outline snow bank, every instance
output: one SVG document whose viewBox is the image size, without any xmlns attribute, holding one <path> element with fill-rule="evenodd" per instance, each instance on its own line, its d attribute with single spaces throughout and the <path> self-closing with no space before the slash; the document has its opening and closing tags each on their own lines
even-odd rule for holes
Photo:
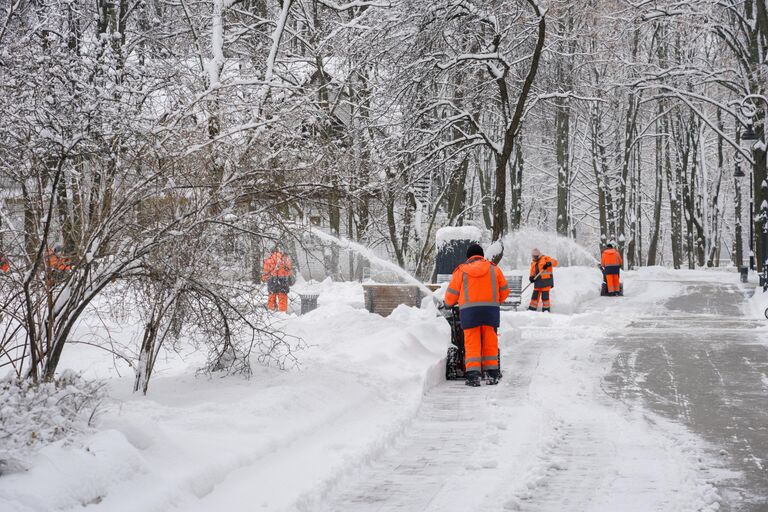
<svg viewBox="0 0 768 512">
<path fill-rule="evenodd" d="M 31 471 L 0 478 L 0 511 L 19 512 L 78 509 L 87 505 L 98 511 L 145 511 L 278 510 L 319 499 L 340 478 L 379 454 L 404 430 L 416 413 L 426 390 L 443 380 L 445 353 L 450 336 L 447 321 L 427 311 L 402 306 L 386 319 L 355 307 L 353 297 L 363 297 L 359 283 L 323 283 L 307 284 L 321 291 L 320 307 L 305 316 L 277 315 L 287 333 L 304 338 L 309 347 L 299 355 L 302 368 L 287 372 L 255 365 L 252 379 L 196 377 L 194 367 L 164 377 L 162 365 L 147 398 L 130 394 L 131 376 L 110 380 L 114 404 L 104 413 L 96 434 L 88 435 L 70 446 L 55 444 L 45 446 L 31 462 Z M 100 352 L 95 351 L 89 362 L 103 366 L 111 363 L 107 355 L 97 363 Z"/>
<path fill-rule="evenodd" d="M 26 465 L 25 459 L 33 455 L 38 448 L 60 441 L 65 444 L 77 435 L 90 430 L 91 421 L 95 418 L 104 395 L 101 384 L 97 382 L 87 381 L 72 372 L 65 372 L 60 378 L 53 382 L 45 382 L 36 387 L 27 381 L 18 381 L 8 376 L 0 381 L 0 438 L 3 442 L 0 446 L 0 475 L 23 470 Z"/>
<path fill-rule="evenodd" d="M 318 294 L 318 305 L 324 306 L 341 305 L 346 305 L 353 308 L 364 309 L 364 294 L 362 284 L 356 281 L 344 282 L 334 282 L 330 277 L 321 282 L 300 280 L 291 290 L 291 309 L 295 312 L 300 312 L 300 294 Z"/>
<path fill-rule="evenodd" d="M 746 312 L 747 315 L 753 318 L 758 318 L 763 319 L 768 318 L 766 312 L 768 309 L 768 293 L 764 292 L 761 286 L 757 286 L 752 297 L 747 301 Z"/>
<path fill-rule="evenodd" d="M 447 243 L 454 240 L 468 240 L 479 243 L 482 239 L 483 234 L 482 230 L 474 226 L 449 226 L 438 229 L 436 233 L 436 244 L 439 249 Z"/>
</svg>

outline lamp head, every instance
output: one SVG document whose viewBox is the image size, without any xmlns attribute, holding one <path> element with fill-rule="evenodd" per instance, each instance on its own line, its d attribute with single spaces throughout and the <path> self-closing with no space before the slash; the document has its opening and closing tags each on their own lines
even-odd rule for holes
<svg viewBox="0 0 768 512">
<path fill-rule="evenodd" d="M 746 127 L 741 136 L 741 145 L 743 149 L 751 150 L 755 145 L 759 139 L 759 137 L 755 131 L 752 123 L 750 122 Z"/>
</svg>

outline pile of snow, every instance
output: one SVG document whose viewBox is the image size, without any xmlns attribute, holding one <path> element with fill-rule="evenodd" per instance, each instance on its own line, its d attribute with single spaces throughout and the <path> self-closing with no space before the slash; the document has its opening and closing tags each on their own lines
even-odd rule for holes
<svg viewBox="0 0 768 512">
<path fill-rule="evenodd" d="M 768 293 L 764 292 L 761 286 L 757 286 L 755 289 L 754 294 L 747 302 L 747 314 L 754 318 L 768 318 L 765 311 L 768 310 Z"/>
<path fill-rule="evenodd" d="M 489 245 L 484 251 L 485 258 L 490 260 L 494 260 L 498 255 L 502 253 L 503 249 L 502 242 L 497 240 Z"/>
<path fill-rule="evenodd" d="M 99 510 L 182 510 L 186 512 L 218 510 L 282 510 L 322 494 L 343 477 L 378 455 L 403 432 L 418 411 L 425 391 L 443 380 L 445 354 L 450 338 L 449 324 L 433 312 L 401 306 L 387 319 L 370 313 L 352 303 L 363 298 L 360 283 L 304 283 L 305 288 L 320 291 L 320 307 L 304 316 L 278 314 L 274 316 L 288 334 L 302 338 L 308 347 L 298 354 L 301 366 L 288 372 L 255 364 L 252 378 L 198 376 L 196 364 L 180 372 L 176 358 L 167 372 L 162 360 L 147 397 L 131 394 L 132 375 L 110 379 L 112 400 L 101 416 L 95 434 L 82 435 L 76 444 L 49 444 L 27 461 L 28 471 L 0 477 L 0 510 L 18 512 L 69 509 L 98 504 Z M 92 368 L 112 365 L 109 354 L 94 349 L 85 359 Z"/>
<path fill-rule="evenodd" d="M 437 230 L 436 235 L 436 246 L 439 249 L 449 242 L 456 240 L 467 240 L 478 243 L 482 240 L 483 234 L 482 230 L 474 226 L 447 226 Z"/>
<path fill-rule="evenodd" d="M 0 380 L 0 438 L 3 442 L 0 446 L 0 475 L 25 469 L 25 461 L 39 448 L 59 441 L 67 442 L 77 435 L 89 430 L 104 396 L 103 385 L 97 382 L 85 380 L 73 372 L 64 372 L 60 378 L 54 381 L 33 385 L 28 381 L 19 381 L 10 377 Z"/>
<path fill-rule="evenodd" d="M 550 293 L 554 312 L 562 314 L 572 314 L 582 311 L 588 299 L 594 299 L 600 297 L 600 288 L 603 280 L 602 273 L 595 267 L 576 267 L 560 267 L 554 269 L 555 286 Z"/>
<path fill-rule="evenodd" d="M 339 282 L 335 282 L 329 277 L 322 282 L 312 281 L 298 280 L 295 286 L 291 288 L 291 310 L 298 313 L 300 310 L 300 295 L 305 294 L 314 294 L 318 295 L 318 305 L 322 306 L 345 305 L 354 308 L 360 309 L 364 308 L 364 294 L 362 284 L 355 281 Z"/>
</svg>

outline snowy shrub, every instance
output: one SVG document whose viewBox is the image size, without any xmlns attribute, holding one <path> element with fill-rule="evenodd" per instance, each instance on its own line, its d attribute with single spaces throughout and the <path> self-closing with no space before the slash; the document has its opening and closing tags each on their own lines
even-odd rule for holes
<svg viewBox="0 0 768 512">
<path fill-rule="evenodd" d="M 56 441 L 71 439 L 73 435 L 88 430 L 93 423 L 101 403 L 105 396 L 104 385 L 96 381 L 89 381 L 72 372 L 64 372 L 61 377 L 54 381 L 34 384 L 28 380 L 20 380 L 9 377 L 0 380 L 0 474 L 21 469 L 23 459 L 38 448 Z"/>
</svg>

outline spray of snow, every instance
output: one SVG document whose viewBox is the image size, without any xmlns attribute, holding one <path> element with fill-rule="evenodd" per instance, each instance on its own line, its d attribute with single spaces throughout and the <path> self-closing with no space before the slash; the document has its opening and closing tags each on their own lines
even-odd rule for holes
<svg viewBox="0 0 768 512">
<path fill-rule="evenodd" d="M 432 291 L 428 288 L 419 280 L 398 265 L 376 255 L 368 248 L 361 244 L 354 242 L 343 237 L 337 237 L 319 230 L 312 230 L 311 235 L 323 240 L 334 244 L 344 249 L 352 251 L 367 259 L 372 264 L 377 265 L 391 271 L 409 283 L 417 285 L 427 298 L 432 296 Z"/>
<path fill-rule="evenodd" d="M 498 255 L 502 253 L 503 249 L 503 244 L 499 241 L 495 241 L 489 246 L 484 250 L 485 257 L 490 260 L 495 259 Z"/>
<path fill-rule="evenodd" d="M 555 257 L 562 266 L 594 266 L 599 262 L 591 252 L 571 239 L 560 236 L 555 233 L 542 231 L 535 229 L 525 228 L 507 235 L 503 238 L 504 250 L 504 258 L 502 262 L 505 267 L 513 267 L 526 266 L 529 262 L 532 249 L 537 248 L 545 254 Z"/>
</svg>

